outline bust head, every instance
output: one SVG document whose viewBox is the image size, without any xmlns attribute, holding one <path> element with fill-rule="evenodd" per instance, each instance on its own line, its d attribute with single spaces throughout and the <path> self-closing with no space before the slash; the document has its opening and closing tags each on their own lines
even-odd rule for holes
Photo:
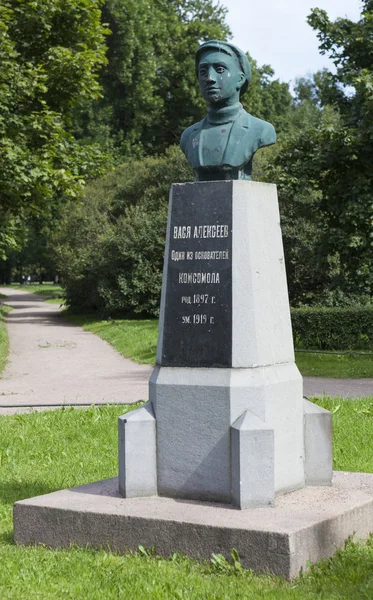
<svg viewBox="0 0 373 600">
<path fill-rule="evenodd" d="M 226 42 L 211 40 L 201 45 L 197 51 L 196 56 L 196 71 L 202 95 L 209 105 L 218 107 L 229 106 L 238 102 L 240 94 L 245 93 L 251 80 L 251 71 L 249 62 L 244 53 L 233 45 Z"/>
<path fill-rule="evenodd" d="M 202 95 L 208 104 L 207 114 L 202 120 L 187 128 L 183 133 L 180 141 L 181 147 L 195 173 L 196 181 L 203 181 L 227 179 L 251 179 L 252 163 L 253 156 L 258 149 L 275 143 L 276 135 L 272 125 L 247 113 L 239 101 L 240 94 L 246 93 L 251 80 L 251 70 L 249 62 L 245 54 L 232 44 L 223 41 L 211 40 L 201 44 L 196 53 L 195 67 Z"/>
</svg>

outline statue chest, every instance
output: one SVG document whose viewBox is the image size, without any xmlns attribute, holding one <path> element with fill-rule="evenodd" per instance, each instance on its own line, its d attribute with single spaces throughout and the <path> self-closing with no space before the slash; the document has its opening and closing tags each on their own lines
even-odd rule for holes
<svg viewBox="0 0 373 600">
<path fill-rule="evenodd" d="M 232 123 L 222 124 L 224 125 L 211 126 L 205 129 L 200 132 L 199 147 L 199 153 L 201 165 L 210 167 L 222 165 L 229 139 L 232 127 Z"/>
</svg>

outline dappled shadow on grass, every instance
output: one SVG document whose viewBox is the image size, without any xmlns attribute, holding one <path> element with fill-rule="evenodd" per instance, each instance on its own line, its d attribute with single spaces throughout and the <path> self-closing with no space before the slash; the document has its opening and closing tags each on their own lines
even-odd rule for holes
<svg viewBox="0 0 373 600">
<path fill-rule="evenodd" d="M 137 363 L 142 364 L 154 365 L 155 363 L 156 348 L 157 348 L 156 344 L 155 343 L 154 347 L 146 351 L 142 352 L 137 352 L 136 355 L 135 359 Z"/>
<path fill-rule="evenodd" d="M 0 545 L 15 545 L 14 536 L 13 530 L 9 530 L 9 531 L 1 533 L 0 536 Z"/>
<path fill-rule="evenodd" d="M 0 501 L 5 504 L 7 504 L 11 507 L 15 502 L 50 493 L 57 489 L 40 481 L 36 481 L 27 483 L 15 481 L 0 482 Z M 14 545 L 14 538 L 13 529 L 9 529 L 0 533 L 0 545 Z"/>
<path fill-rule="evenodd" d="M 12 504 L 18 501 L 50 493 L 60 488 L 56 487 L 53 487 L 40 481 L 29 482 L 10 481 L 6 482 L 0 482 L 0 498 L 3 503 Z"/>
<path fill-rule="evenodd" d="M 16 310 L 28 310 L 34 308 L 36 308 L 31 304 L 17 304 L 16 306 L 12 306 L 13 309 Z M 43 307 L 44 305 L 44 301 L 42 305 Z M 48 311 L 48 306 L 47 309 Z M 50 310 L 49 312 L 51 312 Z"/>
<path fill-rule="evenodd" d="M 57 291 L 48 289 L 41 289 L 34 292 L 32 293 L 36 296 L 40 298 L 41 297 L 44 301 L 45 297 L 52 298 L 62 298 L 64 297 L 62 292 Z"/>
<path fill-rule="evenodd" d="M 345 543 L 345 547 L 340 549 L 329 559 L 322 560 L 310 567 L 309 571 L 301 575 L 299 579 L 294 581 L 299 585 L 300 598 L 302 589 L 318 589 L 318 597 L 329 598 L 329 597 L 345 599 L 356 598 L 372 598 L 373 564 L 373 554 L 372 547 L 373 539 L 371 536 L 366 542 L 349 540 Z"/>
</svg>

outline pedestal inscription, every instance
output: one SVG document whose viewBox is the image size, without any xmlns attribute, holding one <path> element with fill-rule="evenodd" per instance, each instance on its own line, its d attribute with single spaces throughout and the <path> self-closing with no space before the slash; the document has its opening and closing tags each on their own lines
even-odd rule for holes
<svg viewBox="0 0 373 600">
<path fill-rule="evenodd" d="M 230 503 L 240 508 L 263 507 L 274 503 L 275 496 L 304 487 L 306 478 L 313 485 L 328 485 L 331 477 L 331 438 L 330 415 L 308 405 L 303 409 L 302 378 L 294 362 L 289 305 L 276 189 L 274 185 L 242 181 L 215 181 L 173 185 L 170 197 L 156 364 L 150 380 L 149 398 L 156 425 L 156 451 L 151 461 L 138 453 L 133 435 L 138 422 L 128 423 L 121 449 L 121 487 L 126 495 L 132 492 L 132 482 L 137 483 L 137 471 L 143 472 L 156 460 L 157 492 L 161 496 Z M 148 437 L 150 426 L 147 421 L 143 426 L 142 441 Z M 134 461 L 132 472 L 129 466 L 130 459 Z M 154 426 L 150 434 L 154 440 Z"/>
<path fill-rule="evenodd" d="M 169 237 L 167 281 L 163 345 L 161 362 L 162 366 L 206 367 L 231 367 L 232 361 L 232 181 L 225 184 L 212 182 L 208 185 L 193 185 L 193 194 L 191 194 L 191 184 L 173 186 L 170 231 Z"/>
</svg>

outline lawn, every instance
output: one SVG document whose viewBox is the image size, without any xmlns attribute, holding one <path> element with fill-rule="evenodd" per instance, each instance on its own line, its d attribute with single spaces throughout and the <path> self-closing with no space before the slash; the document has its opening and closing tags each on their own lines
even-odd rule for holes
<svg viewBox="0 0 373 600">
<path fill-rule="evenodd" d="M 309 376 L 337 378 L 373 378 L 373 349 L 371 355 L 347 354 L 327 354 L 296 352 L 296 363 L 303 376 Z"/>
<path fill-rule="evenodd" d="M 94 316 L 78 315 L 72 315 L 67 310 L 62 313 L 72 323 L 82 326 L 85 330 L 96 334 L 111 344 L 120 354 L 141 364 L 154 364 L 155 360 L 158 330 L 158 320 L 154 319 L 144 319 L 134 320 L 126 319 L 104 320 L 98 318 Z"/>
<path fill-rule="evenodd" d="M 5 367 L 7 360 L 9 345 L 8 340 L 8 336 L 6 327 L 5 322 L 5 316 L 11 309 L 5 305 L 1 305 L 1 301 L 2 295 L 0 295 L 0 376 L 3 371 Z"/>
<path fill-rule="evenodd" d="M 116 475 L 117 469 L 117 417 L 133 407 L 108 407 L 83 410 L 68 409 L 33 414 L 0 417 L 0 597 L 9 600 L 44 600 L 65 598 L 94 600 L 127 598 L 133 600 L 171 599 L 202 600 L 245 599 L 292 600 L 321 598 L 326 600 L 359 598 L 368 599 L 373 598 L 373 537 L 368 544 L 350 542 L 331 559 L 311 568 L 309 572 L 291 583 L 269 576 L 255 576 L 252 572 L 236 570 L 220 563 L 200 562 L 176 555 L 166 559 L 148 556 L 143 552 L 123 556 L 113 553 L 86 549 L 52 550 L 43 547 L 17 548 L 12 541 L 12 505 L 17 500 Z M 322 400 L 322 405 L 334 411 L 335 469 L 373 471 L 373 455 L 366 439 L 373 439 L 373 399 L 361 401 Z"/>
<path fill-rule="evenodd" d="M 63 313 L 67 319 L 76 324 L 82 326 L 85 330 L 93 332 L 110 343 L 119 353 L 139 363 L 155 364 L 158 324 L 157 319 L 147 320 L 135 320 L 123 319 L 103 320 L 94 316 L 80 315 L 70 315 L 67 310 Z M 303 376 L 333 377 L 340 378 L 360 378 L 373 377 L 373 356 L 345 355 L 338 355 L 296 352 L 296 363 Z"/>
<path fill-rule="evenodd" d="M 154 319 L 129 319 L 119 318 L 104 320 L 95 315 L 73 315 L 66 310 L 62 313 L 70 321 L 99 336 L 111 344 L 120 354 L 141 364 L 154 364 L 156 351 L 158 326 L 158 321 Z M 346 378 L 373 378 L 373 349 L 372 356 L 366 356 L 343 354 L 327 354 L 296 352 L 296 363 L 303 376 Z M 48 298 L 47 302 L 63 304 L 63 288 L 52 284 L 23 285 L 22 289 Z M 11 287 L 20 288 L 16 283 Z"/>
<path fill-rule="evenodd" d="M 8 286 L 2 286 L 5 287 L 9 287 L 27 292 L 34 293 L 40 296 L 45 297 L 47 301 L 54 300 L 57 302 L 58 300 L 62 303 L 64 292 L 63 288 L 60 286 L 52 283 L 34 284 L 25 284 L 21 285 L 16 283 L 14 283 Z"/>
</svg>

